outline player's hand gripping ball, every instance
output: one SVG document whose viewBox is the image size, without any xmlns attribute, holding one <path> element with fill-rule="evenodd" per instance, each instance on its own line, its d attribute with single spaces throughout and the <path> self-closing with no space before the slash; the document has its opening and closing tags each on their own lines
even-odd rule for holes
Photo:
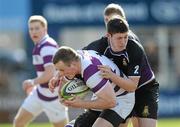
<svg viewBox="0 0 180 127">
<path fill-rule="evenodd" d="M 89 87 L 86 86 L 84 82 L 85 81 L 83 81 L 79 79 L 74 79 L 72 80 L 71 80 L 65 83 L 61 88 L 59 92 L 60 96 L 65 99 L 67 100 L 71 100 L 74 96 L 77 96 L 84 97 L 89 90 Z"/>
</svg>

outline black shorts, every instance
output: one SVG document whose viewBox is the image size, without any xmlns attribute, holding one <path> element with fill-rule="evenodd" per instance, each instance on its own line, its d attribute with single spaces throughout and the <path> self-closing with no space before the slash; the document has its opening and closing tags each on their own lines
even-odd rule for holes
<svg viewBox="0 0 180 127">
<path fill-rule="evenodd" d="M 158 109 L 159 93 L 159 85 L 155 80 L 143 86 L 136 90 L 135 95 L 135 104 L 132 114 L 132 116 L 144 118 L 148 118 L 157 119 Z"/>
<path fill-rule="evenodd" d="M 85 112 L 77 117 L 75 121 L 74 127 L 92 127 L 92 126 L 96 120 L 99 116 L 101 112 L 99 111 L 98 111 L 89 110 Z"/>
<path fill-rule="evenodd" d="M 75 123 L 74 127 L 92 127 L 97 118 L 100 117 L 110 122 L 114 127 L 118 127 L 120 123 L 123 123 L 124 121 L 124 119 L 120 117 L 117 113 L 112 110 L 108 109 L 104 110 L 102 112 L 98 111 L 89 110 L 82 114 L 83 115 L 78 116 L 75 122 Z"/>
</svg>

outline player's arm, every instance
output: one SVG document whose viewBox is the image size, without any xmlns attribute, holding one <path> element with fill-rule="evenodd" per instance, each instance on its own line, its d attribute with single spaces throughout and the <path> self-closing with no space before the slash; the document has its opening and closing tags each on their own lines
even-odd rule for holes
<svg viewBox="0 0 180 127">
<path fill-rule="evenodd" d="M 57 48 L 52 46 L 46 46 L 42 48 L 40 52 L 41 57 L 42 57 L 44 65 L 43 64 L 44 68 L 44 72 L 42 73 L 43 74 L 33 79 L 34 81 L 35 86 L 37 84 L 41 84 L 49 82 L 49 81 L 54 75 L 56 71 L 55 72 L 55 68 L 52 62 L 52 58 L 54 54 L 57 50 Z"/>
<path fill-rule="evenodd" d="M 127 91 L 131 92 L 136 90 L 137 88 L 140 77 L 141 76 L 134 76 L 126 78 L 120 77 L 120 76 L 115 74 L 115 73 L 112 72 L 112 74 L 109 79 L 115 84 Z"/>
<path fill-rule="evenodd" d="M 46 66 L 45 65 L 45 70 L 42 75 L 33 79 L 34 81 L 35 86 L 37 84 L 41 84 L 46 83 L 53 77 L 55 72 L 55 68 L 53 64 L 51 64 Z"/>
<path fill-rule="evenodd" d="M 133 76 L 126 78 L 121 77 L 113 72 L 111 70 L 108 66 L 99 65 L 98 68 L 101 70 L 101 74 L 100 74 L 103 78 L 110 79 L 113 83 L 126 90 L 127 91 L 135 91 L 137 88 L 140 76 Z"/>
<path fill-rule="evenodd" d="M 106 85 L 97 92 L 96 93 L 96 94 L 98 98 L 95 100 L 83 100 L 78 97 L 75 97 L 74 100 L 65 100 L 64 103 L 66 106 L 71 106 L 77 108 L 94 109 L 105 109 L 112 108 L 116 106 L 116 97 L 114 91 L 110 82 L 108 80 L 106 84 Z"/>
<path fill-rule="evenodd" d="M 53 92 L 54 92 L 54 90 L 57 86 L 62 87 L 62 85 L 66 83 L 67 81 L 68 83 L 68 79 L 66 78 L 62 75 L 61 75 L 59 71 L 57 71 L 55 75 L 49 80 L 48 86 L 50 91 Z"/>
<path fill-rule="evenodd" d="M 25 80 L 22 84 L 23 90 L 27 93 L 25 94 L 29 94 L 32 90 L 34 86 L 38 84 L 47 83 L 52 77 L 54 73 L 54 69 L 55 70 L 53 65 L 49 65 L 45 67 L 45 70 L 43 74 L 39 77 L 37 77 L 33 79 L 29 79 Z"/>
<path fill-rule="evenodd" d="M 92 108 L 99 107 L 97 108 L 103 109 L 112 108 L 116 106 L 116 96 L 114 91 L 112 87 L 112 85 L 109 81 L 105 84 L 107 85 L 101 90 L 97 92 L 96 93 L 96 94 L 98 97 L 99 98 L 91 102 L 91 104 L 90 104 Z"/>
</svg>

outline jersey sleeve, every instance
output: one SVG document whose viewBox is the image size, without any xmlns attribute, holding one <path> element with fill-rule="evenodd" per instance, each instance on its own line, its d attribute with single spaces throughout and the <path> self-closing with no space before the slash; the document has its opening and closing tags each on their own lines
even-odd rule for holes
<svg viewBox="0 0 180 127">
<path fill-rule="evenodd" d="M 133 41 L 135 40 L 128 42 L 129 44 L 127 45 L 128 53 L 130 60 L 128 61 L 130 61 L 128 65 L 128 72 L 127 76 L 138 76 L 140 77 L 138 87 L 142 86 L 144 84 L 148 83 L 148 82 L 153 80 L 155 78 L 154 73 L 151 68 L 149 63 L 144 49 L 142 45 L 137 41 Z"/>
<path fill-rule="evenodd" d="M 100 72 L 98 68 L 96 67 L 98 66 L 93 65 L 89 65 L 84 71 L 83 75 L 84 81 L 85 81 L 87 86 L 91 89 L 93 93 L 96 93 L 103 89 L 105 86 L 109 81 L 110 80 L 105 79 L 100 76 Z"/>
<path fill-rule="evenodd" d="M 52 59 L 54 55 L 57 50 L 57 48 L 53 46 L 46 46 L 42 47 L 40 54 L 42 57 L 44 63 L 44 67 L 45 66 L 53 64 L 52 61 Z"/>
<path fill-rule="evenodd" d="M 128 71 L 127 75 L 130 76 L 140 76 L 141 74 L 141 69 L 143 68 L 144 64 L 143 65 L 144 61 L 144 56 L 145 56 L 143 48 L 141 46 L 134 43 L 134 44 L 131 45 L 131 48 L 127 49 L 130 50 L 128 53 L 130 57 L 130 61 L 128 65 Z"/>
</svg>

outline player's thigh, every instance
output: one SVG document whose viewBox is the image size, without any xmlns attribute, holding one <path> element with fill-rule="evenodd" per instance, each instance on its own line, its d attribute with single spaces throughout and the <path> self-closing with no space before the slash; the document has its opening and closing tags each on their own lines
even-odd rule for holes
<svg viewBox="0 0 180 127">
<path fill-rule="evenodd" d="M 131 120 L 130 119 L 132 118 L 129 118 L 125 120 L 125 122 L 120 124 L 119 127 L 128 127 L 129 123 L 130 125 Z"/>
<path fill-rule="evenodd" d="M 35 117 L 41 113 L 43 109 L 41 101 L 38 96 L 35 89 L 34 89 L 28 97 L 26 98 L 21 107 L 27 111 L 29 112 Z"/>
<path fill-rule="evenodd" d="M 134 93 L 128 93 L 128 94 L 121 96 L 120 95 L 117 99 L 117 104 L 114 108 L 110 109 L 103 110 L 100 115 L 99 117 L 100 117 L 110 122 L 114 127 L 118 127 L 120 124 L 124 123 L 124 122 L 128 117 L 132 111 L 132 110 L 134 106 L 135 100 Z"/>
<path fill-rule="evenodd" d="M 29 112 L 25 109 L 21 107 L 18 111 L 18 112 L 15 117 L 14 122 L 15 126 L 16 125 L 22 124 L 20 125 L 25 125 L 30 122 L 33 118 L 33 114 Z"/>
<path fill-rule="evenodd" d="M 130 115 L 134 107 L 135 101 L 135 93 L 133 92 L 134 93 L 129 93 L 125 95 L 121 96 L 120 95 L 117 99 L 117 105 L 113 108 L 111 109 L 113 110 L 117 113 L 124 119 L 126 120 L 129 116 L 130 118 Z"/>
<path fill-rule="evenodd" d="M 117 127 L 126 120 L 120 116 L 117 112 L 111 109 L 105 109 L 107 110 L 103 110 L 99 116 L 99 118 L 101 118 L 107 121 L 106 124 L 107 122 L 112 123 L 110 124 L 114 127 Z"/>
<path fill-rule="evenodd" d="M 65 127 L 66 123 L 67 125 L 67 120 L 65 119 L 63 120 L 62 120 L 56 123 L 53 123 L 53 126 L 56 127 Z"/>
<path fill-rule="evenodd" d="M 129 125 L 128 121 L 127 123 L 123 123 L 118 126 L 120 127 L 128 127 L 128 123 Z"/>
<path fill-rule="evenodd" d="M 138 117 L 132 117 L 130 120 L 133 127 L 139 127 L 139 121 Z"/>
<path fill-rule="evenodd" d="M 67 108 L 60 103 L 58 99 L 56 99 L 56 100 L 48 102 L 43 102 L 43 108 L 46 114 L 50 121 L 51 122 L 55 124 L 61 123 L 63 124 L 66 120 L 66 124 L 68 121 L 68 117 Z"/>
<path fill-rule="evenodd" d="M 98 119 L 96 120 L 92 127 L 114 127 L 110 122 L 104 119 L 99 117 L 100 118 L 96 118 Z"/>
<path fill-rule="evenodd" d="M 136 91 L 136 100 L 134 109 L 133 109 L 135 113 L 134 115 L 135 117 L 146 118 L 151 118 L 156 120 L 157 118 L 158 108 L 159 92 L 159 88 L 158 84 L 149 84 L 146 86 L 145 84 L 145 86 L 141 88 Z M 142 97 L 143 95 L 143 99 Z"/>
<path fill-rule="evenodd" d="M 128 127 L 128 125 L 129 125 L 133 127 L 139 127 L 139 125 L 138 118 L 134 117 L 130 117 L 132 118 L 128 118 L 125 123 L 120 124 L 120 126 L 118 127 Z"/>
<path fill-rule="evenodd" d="M 139 127 L 156 127 L 157 125 L 157 120 L 156 119 L 144 118 L 138 118 L 139 123 Z"/>
<path fill-rule="evenodd" d="M 74 127 L 92 127 L 92 126 L 98 117 L 101 112 L 98 111 L 88 110 L 87 111 L 78 116 L 75 121 Z"/>
</svg>

